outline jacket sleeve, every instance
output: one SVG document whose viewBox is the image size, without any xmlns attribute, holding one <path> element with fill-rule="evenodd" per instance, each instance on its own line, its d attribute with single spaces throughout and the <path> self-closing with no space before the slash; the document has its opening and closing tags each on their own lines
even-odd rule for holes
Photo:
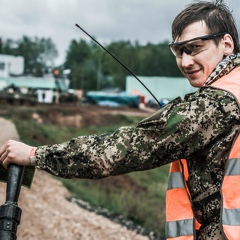
<svg viewBox="0 0 240 240">
<path fill-rule="evenodd" d="M 193 96 L 186 101 L 177 98 L 148 118 L 144 119 L 136 127 L 122 127 L 111 133 L 100 135 L 80 136 L 64 143 L 38 147 L 36 151 L 37 167 L 58 176 L 66 178 L 99 178 L 126 173 L 133 171 L 145 170 L 158 167 L 181 158 L 187 158 L 213 142 L 215 138 L 228 129 L 234 122 L 238 113 L 228 115 L 226 111 L 236 111 L 236 104 L 232 104 L 232 101 L 222 107 L 221 97 L 222 101 L 226 102 L 226 94 L 224 93 L 219 97 L 219 102 L 213 97 L 206 98 L 207 93 L 201 94 L 199 92 L 197 98 Z"/>
</svg>

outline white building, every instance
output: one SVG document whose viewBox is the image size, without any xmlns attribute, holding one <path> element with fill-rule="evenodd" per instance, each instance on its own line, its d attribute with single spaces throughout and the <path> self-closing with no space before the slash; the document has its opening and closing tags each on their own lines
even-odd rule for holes
<svg viewBox="0 0 240 240">
<path fill-rule="evenodd" d="M 182 77 L 175 77 L 153 76 L 148 76 L 150 77 L 142 76 L 138 76 L 138 77 L 141 81 L 152 93 L 158 100 L 165 99 L 173 99 L 179 96 L 183 97 L 188 93 L 196 91 L 197 89 L 191 86 L 189 82 L 186 78 Z M 133 94 L 137 94 L 145 96 L 145 101 L 147 102 L 149 100 L 153 100 L 153 97 L 151 95 L 145 88 L 135 77 L 131 76 L 127 76 L 126 81 L 126 92 L 129 93 Z"/>
<path fill-rule="evenodd" d="M 21 56 L 15 56 L 0 54 L 0 78 L 6 78 L 10 76 L 11 75 L 18 76 L 23 74 L 24 72 L 24 58 Z"/>
</svg>

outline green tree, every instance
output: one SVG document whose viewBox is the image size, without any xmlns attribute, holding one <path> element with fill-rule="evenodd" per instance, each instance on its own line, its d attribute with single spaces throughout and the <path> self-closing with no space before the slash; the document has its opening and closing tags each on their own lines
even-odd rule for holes
<svg viewBox="0 0 240 240">
<path fill-rule="evenodd" d="M 84 40 L 72 40 L 68 50 L 65 64 L 65 68 L 69 68 L 72 70 L 70 75 L 71 87 L 76 88 L 83 88 L 83 90 L 100 90 L 107 87 L 118 88 L 125 91 L 125 84 L 126 76 L 131 74 L 129 71 L 93 41 L 88 43 Z M 134 74 L 144 76 L 181 76 L 181 74 L 177 67 L 175 58 L 170 50 L 167 42 L 156 44 L 149 43 L 145 45 L 141 45 L 136 41 L 134 45 L 129 41 L 115 41 L 104 47 Z"/>
<path fill-rule="evenodd" d="M 27 74 L 34 74 L 37 76 L 42 76 L 46 68 L 53 66 L 53 61 L 58 55 L 58 53 L 55 45 L 50 38 L 44 39 L 46 38 L 40 38 L 36 37 L 32 39 L 32 38 L 26 36 L 22 36 L 24 37 L 18 41 L 18 54 L 24 57 L 25 63 L 25 69 L 24 73 Z"/>
<path fill-rule="evenodd" d="M 2 47 L 2 53 L 16 56 L 20 55 L 20 56 L 24 57 L 24 74 L 34 74 L 38 76 L 42 76 L 46 68 L 53 67 L 54 59 L 58 56 L 58 52 L 55 45 L 50 38 L 42 38 L 34 37 L 36 38 L 31 38 L 27 36 L 23 36 L 21 39 L 17 40 L 7 39 L 3 42 Z"/>
<path fill-rule="evenodd" d="M 158 58 L 155 60 L 158 62 L 159 74 L 161 76 L 172 76 L 176 77 L 178 76 L 182 76 L 182 74 L 178 68 L 176 64 L 176 60 L 169 47 L 167 42 L 162 42 L 164 43 L 161 43 L 156 46 L 158 49 Z"/>
<path fill-rule="evenodd" d="M 1 43 L 2 47 L 1 52 L 2 54 L 13 55 L 18 55 L 17 45 L 16 41 L 15 41 L 11 39 L 7 39 L 3 41 L 2 39 L 2 45 Z"/>
<path fill-rule="evenodd" d="M 138 64 L 137 51 L 134 45 L 132 45 L 130 41 L 116 41 L 118 42 L 113 42 L 108 45 L 107 48 L 118 60 L 122 62 L 122 64 L 126 66 L 131 72 L 135 73 L 137 69 Z M 113 58 L 109 55 L 106 55 L 103 65 L 103 71 L 104 75 L 111 76 L 112 78 L 113 84 L 123 90 L 125 89 L 125 80 L 127 75 L 130 75 L 129 71 L 127 70 Z"/>
<path fill-rule="evenodd" d="M 66 68 L 71 68 L 72 64 L 75 63 L 82 64 L 91 54 L 91 48 L 88 43 L 84 40 L 76 41 L 77 40 L 72 40 L 69 46 L 67 53 L 65 64 L 64 64 Z"/>
<path fill-rule="evenodd" d="M 139 47 L 138 56 L 140 64 L 138 75 L 149 76 L 178 76 L 180 73 L 177 67 L 176 66 L 176 62 L 175 58 L 171 52 L 169 48 L 167 43 L 154 44 L 148 43 L 147 45 Z"/>
<path fill-rule="evenodd" d="M 85 90 L 90 88 L 91 90 L 93 83 L 94 75 L 94 71 L 95 73 L 96 69 L 93 59 L 91 57 L 92 52 L 92 48 L 90 44 L 89 44 L 84 40 L 80 39 L 79 41 L 73 40 L 71 42 L 69 48 L 67 52 L 66 60 L 64 64 L 65 69 L 66 68 L 71 69 L 71 73 L 69 77 L 71 81 L 70 83 L 70 87 L 75 89 L 77 88 L 81 88 Z"/>
</svg>

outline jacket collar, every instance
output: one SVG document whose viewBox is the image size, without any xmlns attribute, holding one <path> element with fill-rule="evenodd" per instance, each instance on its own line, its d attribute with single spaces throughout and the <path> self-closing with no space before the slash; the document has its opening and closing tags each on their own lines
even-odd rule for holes
<svg viewBox="0 0 240 240">
<path fill-rule="evenodd" d="M 233 54 L 229 55 L 225 58 L 218 64 L 214 70 L 210 75 L 206 81 L 204 85 L 210 85 L 217 80 L 225 75 L 226 75 L 230 72 L 235 68 L 240 65 L 240 53 L 236 54 Z"/>
</svg>

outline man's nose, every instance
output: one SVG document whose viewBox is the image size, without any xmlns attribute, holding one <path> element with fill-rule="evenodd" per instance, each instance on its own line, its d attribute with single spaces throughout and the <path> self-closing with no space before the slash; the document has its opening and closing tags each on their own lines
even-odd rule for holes
<svg viewBox="0 0 240 240">
<path fill-rule="evenodd" d="M 194 63 L 193 56 L 190 55 L 184 52 L 183 51 L 182 58 L 182 67 L 187 68 L 193 65 Z"/>
</svg>

